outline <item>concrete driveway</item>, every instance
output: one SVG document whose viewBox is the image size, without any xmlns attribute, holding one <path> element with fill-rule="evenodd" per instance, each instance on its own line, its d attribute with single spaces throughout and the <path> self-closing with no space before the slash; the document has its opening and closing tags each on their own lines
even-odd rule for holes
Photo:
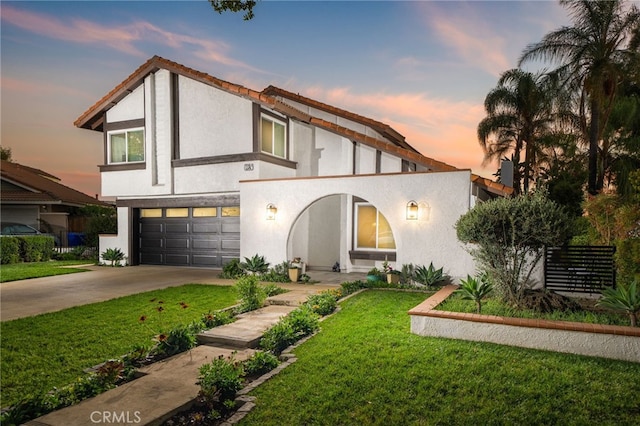
<svg viewBox="0 0 640 426">
<path fill-rule="evenodd" d="M 190 283 L 213 284 L 223 284 L 232 285 L 234 281 L 217 278 L 221 271 L 217 269 L 144 265 L 117 268 L 92 266 L 86 267 L 91 271 L 64 275 L 10 282 L 0 284 L 0 320 L 3 321 L 57 311 L 75 306 L 102 301 L 137 293 Z"/>
</svg>

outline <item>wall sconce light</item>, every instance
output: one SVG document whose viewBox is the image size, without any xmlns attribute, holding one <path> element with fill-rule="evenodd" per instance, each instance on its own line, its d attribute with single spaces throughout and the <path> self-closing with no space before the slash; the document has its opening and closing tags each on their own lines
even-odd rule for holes
<svg viewBox="0 0 640 426">
<path fill-rule="evenodd" d="M 414 201 L 412 200 L 407 203 L 406 210 L 406 219 L 409 220 L 417 220 L 418 218 L 418 204 Z"/>
<path fill-rule="evenodd" d="M 275 205 L 270 203 L 266 206 L 267 214 L 266 219 L 269 220 L 275 220 L 276 212 L 277 214 L 277 209 Z"/>
</svg>

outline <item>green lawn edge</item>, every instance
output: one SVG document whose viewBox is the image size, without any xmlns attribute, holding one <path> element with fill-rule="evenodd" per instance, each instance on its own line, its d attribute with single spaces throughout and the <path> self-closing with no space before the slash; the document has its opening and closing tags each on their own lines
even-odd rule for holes
<svg viewBox="0 0 640 426">
<path fill-rule="evenodd" d="M 318 425 L 448 425 L 527 425 L 550 424 L 576 425 L 595 424 L 624 425 L 640 424 L 640 407 L 637 396 L 640 392 L 640 364 L 628 362 L 483 343 L 417 336 L 410 333 L 410 318 L 407 311 L 424 300 L 425 296 L 420 294 L 369 290 L 342 303 L 341 311 L 323 322 L 321 332 L 294 350 L 298 360 L 275 377 L 251 392 L 257 405 L 239 425 L 313 424 Z"/>
</svg>

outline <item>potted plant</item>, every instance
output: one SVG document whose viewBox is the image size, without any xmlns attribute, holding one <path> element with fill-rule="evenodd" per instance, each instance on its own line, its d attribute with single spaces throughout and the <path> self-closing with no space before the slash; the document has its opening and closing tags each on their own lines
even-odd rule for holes
<svg viewBox="0 0 640 426">
<path fill-rule="evenodd" d="M 368 282 L 373 283 L 380 281 L 380 271 L 375 267 L 374 266 L 367 274 L 366 278 Z"/>
<path fill-rule="evenodd" d="M 385 260 L 383 263 L 383 270 L 386 275 L 387 281 L 387 283 L 392 284 L 398 284 L 400 281 L 400 274 L 398 271 L 394 270 L 392 266 Z"/>
<path fill-rule="evenodd" d="M 289 278 L 292 282 L 296 282 L 299 280 L 300 274 L 300 269 L 298 266 L 290 265 L 288 269 L 288 272 Z"/>
</svg>

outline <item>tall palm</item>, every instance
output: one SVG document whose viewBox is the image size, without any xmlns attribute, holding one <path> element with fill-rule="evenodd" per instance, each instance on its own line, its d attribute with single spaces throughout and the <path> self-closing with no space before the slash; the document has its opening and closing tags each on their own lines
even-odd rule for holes
<svg viewBox="0 0 640 426">
<path fill-rule="evenodd" d="M 530 181 L 534 179 L 534 173 L 541 158 L 543 145 L 542 141 L 550 132 L 554 118 L 553 101 L 554 92 L 548 78 L 540 73 L 536 75 L 519 69 L 511 69 L 502 74 L 496 87 L 486 96 L 484 104 L 487 115 L 478 125 L 478 139 L 485 153 L 484 164 L 509 155 L 514 163 L 514 191 L 520 193 L 523 185 L 524 193 L 528 192 Z M 520 162 L 524 150 L 524 163 Z"/>
<path fill-rule="evenodd" d="M 532 60 L 549 60 L 560 64 L 553 72 L 573 89 L 580 91 L 585 106 L 588 110 L 590 121 L 587 128 L 586 123 L 587 119 L 584 113 L 584 131 L 589 143 L 589 165 L 588 188 L 591 194 L 597 194 L 603 187 L 604 176 L 601 163 L 598 158 L 598 151 L 603 132 L 612 109 L 619 84 L 624 79 L 623 65 L 639 53 L 630 47 L 630 41 L 640 24 L 640 14 L 635 4 L 625 9 L 623 0 L 560 0 L 560 4 L 570 11 L 574 26 L 561 28 L 545 35 L 541 41 L 527 46 L 519 59 L 519 65 Z"/>
</svg>

